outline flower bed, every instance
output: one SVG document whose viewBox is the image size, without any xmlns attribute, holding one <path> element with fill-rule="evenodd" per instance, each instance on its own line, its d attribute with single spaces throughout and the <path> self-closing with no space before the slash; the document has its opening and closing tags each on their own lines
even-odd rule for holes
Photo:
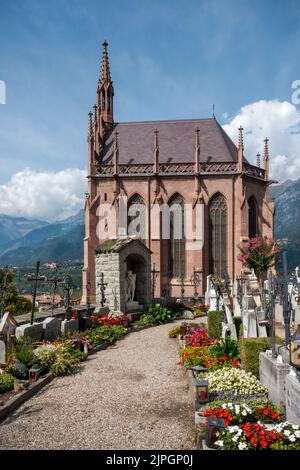
<svg viewBox="0 0 300 470">
<path fill-rule="evenodd" d="M 300 449 L 300 431 L 299 426 L 286 422 L 275 424 L 267 424 L 259 422 L 257 423 L 247 423 L 240 426 L 229 426 L 225 429 L 221 431 L 218 439 L 215 443 L 220 450 L 259 450 Z"/>
<path fill-rule="evenodd" d="M 201 374 L 201 378 L 209 380 L 209 391 L 211 397 L 220 398 L 225 398 L 227 393 L 228 393 L 237 398 L 244 398 L 246 399 L 250 397 L 267 396 L 268 389 L 261 384 L 257 378 L 252 374 L 238 368 L 225 368 L 218 370 Z"/>
</svg>

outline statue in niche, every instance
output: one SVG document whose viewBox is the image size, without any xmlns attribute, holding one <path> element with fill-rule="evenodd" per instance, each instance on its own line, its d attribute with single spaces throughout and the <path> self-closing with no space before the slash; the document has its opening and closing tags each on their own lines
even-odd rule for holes
<svg viewBox="0 0 300 470">
<path fill-rule="evenodd" d="M 128 270 L 127 272 L 126 285 L 126 292 L 127 302 L 131 302 L 134 300 L 136 284 L 136 274 L 133 273 L 132 270 Z"/>
</svg>

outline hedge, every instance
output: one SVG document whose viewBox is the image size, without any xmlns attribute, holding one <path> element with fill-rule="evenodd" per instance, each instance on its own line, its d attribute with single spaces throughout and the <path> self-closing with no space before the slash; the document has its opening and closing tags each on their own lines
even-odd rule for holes
<svg viewBox="0 0 300 470">
<path fill-rule="evenodd" d="M 224 320 L 224 312 L 222 311 L 209 311 L 208 314 L 208 334 L 209 336 L 214 338 L 219 339 L 221 338 L 222 330 L 222 323 Z"/>
<path fill-rule="evenodd" d="M 240 348 L 240 352 L 241 364 L 242 368 L 248 372 L 252 372 L 255 376 L 259 378 L 259 356 L 260 352 L 263 352 L 270 348 L 271 344 L 271 338 L 263 337 L 258 338 L 243 338 L 239 340 Z M 280 343 L 281 339 L 277 337 L 275 342 Z"/>
</svg>

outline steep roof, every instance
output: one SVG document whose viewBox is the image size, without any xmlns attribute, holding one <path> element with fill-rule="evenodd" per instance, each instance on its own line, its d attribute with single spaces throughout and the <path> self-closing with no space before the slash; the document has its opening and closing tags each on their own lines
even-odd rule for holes
<svg viewBox="0 0 300 470">
<path fill-rule="evenodd" d="M 207 119 L 156 121 L 121 123 L 115 123 L 108 133 L 104 148 L 104 152 L 103 163 L 111 163 L 113 158 L 113 144 L 115 132 L 118 132 L 119 152 L 119 164 L 153 163 L 153 151 L 154 131 L 159 130 L 159 162 L 164 163 L 194 162 L 195 156 L 195 133 L 196 127 L 200 129 L 200 161 L 223 162 L 237 162 L 237 149 L 235 145 L 216 120 L 215 118 Z"/>
</svg>

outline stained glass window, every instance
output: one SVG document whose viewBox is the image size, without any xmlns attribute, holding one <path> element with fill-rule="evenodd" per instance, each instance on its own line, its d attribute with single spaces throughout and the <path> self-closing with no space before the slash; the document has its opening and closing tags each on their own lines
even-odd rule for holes
<svg viewBox="0 0 300 470">
<path fill-rule="evenodd" d="M 210 273 L 221 275 L 226 270 L 227 272 L 227 206 L 225 198 L 221 193 L 217 193 L 211 200 L 209 204 L 209 261 Z"/>
</svg>

